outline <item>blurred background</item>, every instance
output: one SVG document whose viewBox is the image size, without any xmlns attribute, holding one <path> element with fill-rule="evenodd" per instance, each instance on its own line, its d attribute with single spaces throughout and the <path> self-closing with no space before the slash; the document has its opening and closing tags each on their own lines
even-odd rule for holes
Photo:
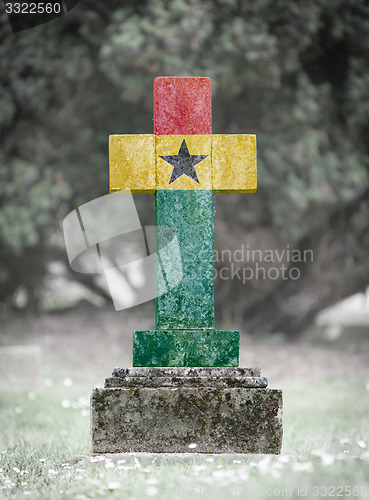
<svg viewBox="0 0 369 500">
<path fill-rule="evenodd" d="M 217 328 L 238 328 L 245 336 L 270 335 L 273 340 L 293 339 L 307 332 L 315 339 L 367 338 L 369 331 L 369 301 L 366 289 L 369 283 L 369 9 L 365 0 L 310 0 L 303 2 L 260 0 L 249 2 L 238 0 L 107 0 L 103 2 L 83 0 L 69 13 L 49 23 L 13 35 L 4 11 L 0 17 L 0 134 L 0 345 L 40 343 L 34 335 L 45 334 L 44 345 L 53 351 L 57 334 L 64 338 L 65 353 L 71 360 L 78 350 L 72 343 L 78 333 L 90 334 L 86 355 L 90 362 L 102 352 L 94 352 L 92 340 L 100 339 L 108 345 L 112 335 L 120 342 L 123 331 L 129 342 L 133 329 L 154 327 L 154 301 L 117 313 L 109 296 L 94 275 L 73 273 L 68 264 L 61 226 L 65 215 L 82 204 L 108 193 L 108 134 L 152 133 L 152 84 L 157 75 L 208 76 L 212 79 L 214 133 L 256 133 L 258 140 L 258 191 L 254 194 L 215 194 L 215 228 L 216 270 L 225 269 L 248 269 L 247 278 L 215 279 Z M 134 195 L 143 226 L 153 224 L 153 195 Z M 129 365 L 129 347 L 123 357 Z M 257 266 L 264 268 L 264 274 L 256 273 Z M 288 276 L 280 271 L 283 264 Z"/>
</svg>

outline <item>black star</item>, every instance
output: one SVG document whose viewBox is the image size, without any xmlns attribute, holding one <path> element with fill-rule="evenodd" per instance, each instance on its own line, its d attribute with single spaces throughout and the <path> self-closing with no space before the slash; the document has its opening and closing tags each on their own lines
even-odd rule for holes
<svg viewBox="0 0 369 500">
<path fill-rule="evenodd" d="M 180 149 L 177 155 L 163 156 L 159 156 L 164 160 L 169 163 L 174 167 L 172 173 L 169 183 L 170 184 L 183 175 L 186 175 L 198 183 L 199 183 L 196 171 L 194 166 L 206 158 L 209 155 L 190 155 L 188 149 L 185 139 L 183 139 Z"/>
</svg>

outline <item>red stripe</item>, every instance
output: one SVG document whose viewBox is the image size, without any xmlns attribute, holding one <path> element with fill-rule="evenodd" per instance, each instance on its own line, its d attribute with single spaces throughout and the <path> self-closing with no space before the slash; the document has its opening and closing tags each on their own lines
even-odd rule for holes
<svg viewBox="0 0 369 500">
<path fill-rule="evenodd" d="M 211 85 L 210 78 L 204 77 L 157 77 L 154 81 L 154 135 L 187 135 L 208 134 L 212 134 L 211 103 Z"/>
</svg>

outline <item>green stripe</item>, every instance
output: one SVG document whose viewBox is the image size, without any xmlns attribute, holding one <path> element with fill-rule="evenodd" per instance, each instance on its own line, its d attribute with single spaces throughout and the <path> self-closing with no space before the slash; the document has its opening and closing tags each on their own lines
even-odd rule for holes
<svg viewBox="0 0 369 500">
<path fill-rule="evenodd" d="M 155 203 L 156 227 L 169 227 L 175 230 L 179 244 L 181 256 L 181 263 L 169 253 L 160 256 L 162 267 L 171 269 L 172 274 L 180 271 L 182 265 L 183 278 L 181 283 L 174 289 L 156 298 L 156 326 L 157 330 L 166 329 L 185 329 L 214 328 L 214 273 L 213 250 L 213 195 L 211 190 L 160 190 L 155 193 Z M 167 242 L 159 229 L 156 239 L 156 245 L 157 251 L 164 247 Z M 157 286 L 161 281 L 157 275 Z"/>
<path fill-rule="evenodd" d="M 133 366 L 162 367 L 237 367 L 239 360 L 239 331 L 198 330 L 158 330 L 150 331 L 135 331 L 133 335 Z"/>
</svg>

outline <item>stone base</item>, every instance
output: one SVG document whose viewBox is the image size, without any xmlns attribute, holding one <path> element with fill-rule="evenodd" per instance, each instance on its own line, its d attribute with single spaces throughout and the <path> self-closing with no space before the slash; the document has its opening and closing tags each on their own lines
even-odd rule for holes
<svg viewBox="0 0 369 500">
<path fill-rule="evenodd" d="M 91 397 L 91 422 L 92 452 L 97 453 L 141 452 L 160 453 L 187 453 L 192 450 L 198 453 L 259 453 L 276 454 L 280 453 L 282 442 L 282 390 L 265 389 L 267 382 L 256 369 L 234 368 L 134 368 L 130 369 L 116 369 L 111 378 L 107 379 L 105 388 L 94 390 Z"/>
<path fill-rule="evenodd" d="M 133 367 L 161 367 L 165 366 L 172 367 L 237 367 L 239 363 L 239 332 L 212 329 L 172 330 L 137 331 L 133 332 Z"/>
</svg>

